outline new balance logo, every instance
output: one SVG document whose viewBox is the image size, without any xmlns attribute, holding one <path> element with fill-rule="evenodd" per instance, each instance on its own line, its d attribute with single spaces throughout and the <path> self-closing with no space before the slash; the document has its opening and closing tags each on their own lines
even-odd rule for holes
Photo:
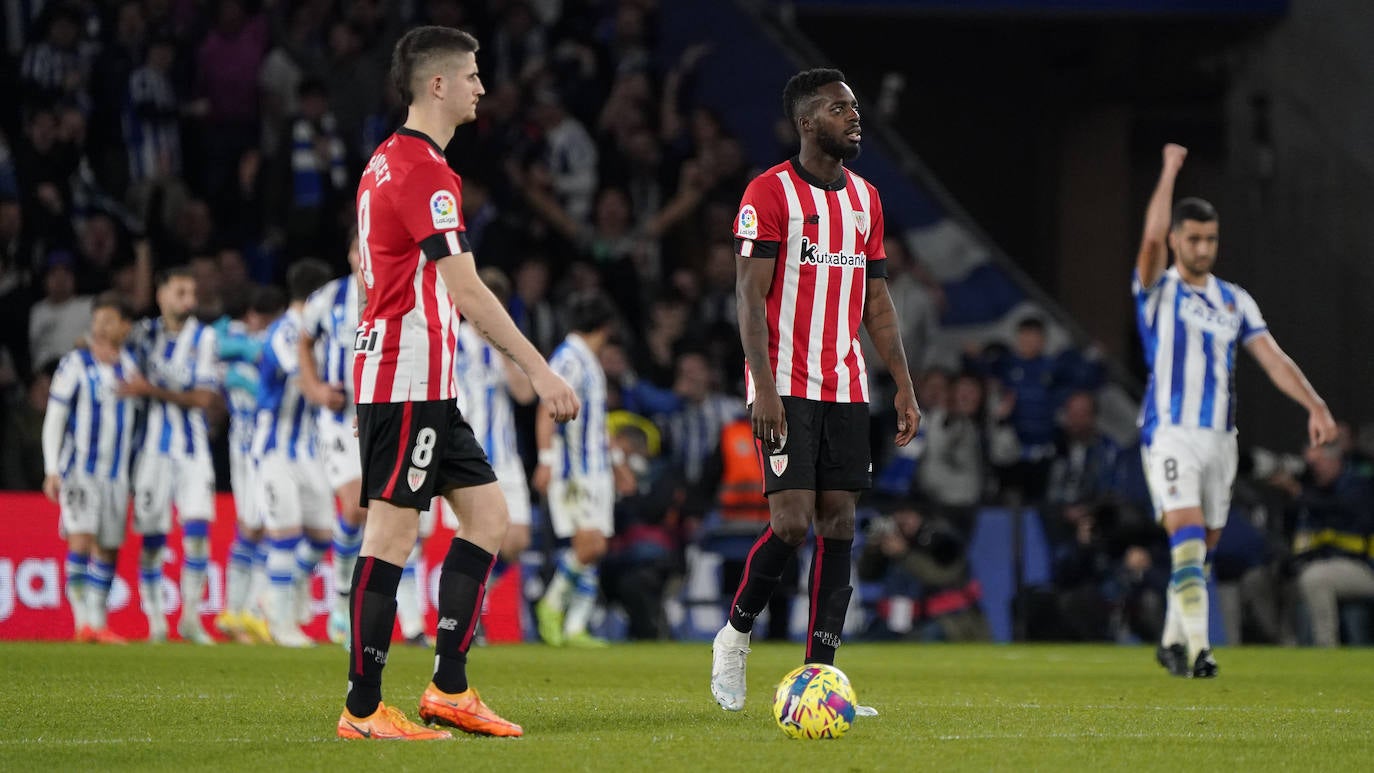
<svg viewBox="0 0 1374 773">
<path fill-rule="evenodd" d="M 820 220 L 818 213 L 805 216 L 804 221 L 804 225 L 818 225 Z"/>
<path fill-rule="evenodd" d="M 735 615 L 744 620 L 752 620 L 757 619 L 758 613 L 748 613 L 739 606 L 735 604 L 734 609 Z"/>
<path fill-rule="evenodd" d="M 444 617 L 439 620 L 437 626 L 438 629 L 443 630 L 456 631 L 457 627 L 457 623 L 456 619 Z"/>
</svg>

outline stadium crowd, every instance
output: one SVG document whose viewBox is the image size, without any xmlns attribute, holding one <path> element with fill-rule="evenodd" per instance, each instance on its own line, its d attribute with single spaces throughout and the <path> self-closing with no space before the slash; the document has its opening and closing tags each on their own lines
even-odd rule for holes
<svg viewBox="0 0 1374 773">
<path fill-rule="evenodd" d="M 655 0 L 272 0 L 53 2 L 31 17 L 10 15 L 0 78 L 20 102 L 0 122 L 0 488 L 37 490 L 43 483 L 41 428 L 53 369 L 89 327 L 93 297 L 111 289 L 150 315 L 156 272 L 185 264 L 194 274 L 199 319 L 242 318 L 257 286 L 282 284 L 288 265 L 319 257 L 344 274 L 358 177 L 373 148 L 399 123 L 399 107 L 386 78 L 392 44 L 411 25 L 429 23 L 469 28 L 482 43 L 479 61 L 486 89 L 475 125 L 461 128 L 447 153 L 463 179 L 462 204 L 467 233 L 480 264 L 509 275 L 511 316 L 546 356 L 564 336 L 566 298 L 599 287 L 619 305 L 619 333 L 601 355 L 615 410 L 612 439 L 635 476 L 618 481 L 617 534 L 603 574 L 603 591 L 626 610 L 632 637 L 666 637 L 662 602 L 684 572 L 685 548 L 712 535 L 756 532 L 768 518 L 743 399 L 731 223 L 746 183 L 758 169 L 792 153 L 784 126 L 775 158 L 751 159 L 712 111 L 689 100 L 696 64 L 712 51 L 700 44 L 669 58 L 655 45 Z M 968 554 L 980 506 L 1034 506 L 1042 515 L 1053 567 L 1048 585 L 1023 589 L 1016 606 L 1028 638 L 1156 640 L 1162 624 L 1169 546 L 1154 521 L 1137 448 L 1122 448 L 1098 428 L 1095 394 L 1106 377 L 1095 357 L 1075 350 L 1048 354 L 1043 320 L 1026 318 L 1013 336 L 944 363 L 923 356 L 940 332 L 943 292 L 901 240 L 900 212 L 888 213 L 889 282 L 925 413 L 918 443 L 896 452 L 890 382 L 872 355 L 875 490 L 865 501 L 859 578 L 873 588 L 866 632 L 877 638 L 986 639 Z M 1233 591 L 1244 640 L 1333 644 L 1342 639 L 1333 577 L 1349 570 L 1374 580 L 1368 545 L 1374 528 L 1374 467 L 1347 427 L 1340 447 L 1312 449 L 1302 458 L 1249 453 L 1236 491 L 1241 528 L 1217 550 L 1216 577 Z M 1371 621 L 1346 607 L 1344 641 L 1368 643 Z M 224 409 L 214 429 L 219 487 L 228 489 Z M 521 448 L 533 466 L 533 407 L 519 412 Z M 722 588 L 733 587 L 741 567 L 726 560 Z M 1312 622 L 1293 625 L 1299 607 Z"/>
</svg>

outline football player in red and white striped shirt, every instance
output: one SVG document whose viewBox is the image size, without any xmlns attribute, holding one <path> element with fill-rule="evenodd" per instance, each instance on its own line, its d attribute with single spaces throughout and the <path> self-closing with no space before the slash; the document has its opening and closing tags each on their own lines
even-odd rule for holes
<svg viewBox="0 0 1374 773">
<path fill-rule="evenodd" d="M 721 707 L 734 712 L 744 708 L 745 662 L 753 621 L 766 605 L 788 561 L 814 524 L 817 543 L 809 581 L 810 610 L 806 663 L 833 664 L 852 590 L 849 583 L 856 502 L 861 491 L 871 486 L 867 376 L 859 340 L 860 326 L 865 327 L 897 383 L 898 446 L 905 446 L 916 434 L 920 415 L 886 279 L 882 207 L 876 188 L 843 166 L 859 154 L 861 130 L 857 101 L 838 70 L 818 69 L 797 73 L 783 90 L 784 109 L 800 135 L 801 154 L 764 172 L 747 186 L 735 224 L 740 329 L 747 367 L 747 397 L 763 466 L 771 523 L 751 549 L 727 622 L 713 641 L 712 693 Z"/>
<path fill-rule="evenodd" d="M 409 108 L 405 124 L 376 150 L 363 175 L 357 198 L 359 269 L 367 299 L 354 344 L 354 376 L 363 482 L 361 503 L 369 509 L 359 560 L 352 579 L 349 691 L 337 728 L 339 737 L 424 740 L 450 737 L 411 722 L 398 709 L 381 704 L 381 680 L 396 615 L 396 595 L 404 563 L 416 541 L 420 512 L 437 493 L 448 501 L 462 525 L 445 558 L 439 585 L 435 674 L 420 700 L 421 719 L 483 735 L 520 736 L 523 729 L 493 713 L 468 684 L 465 668 L 486 581 L 508 525 L 507 506 L 484 452 L 457 408 L 453 364 L 458 308 L 485 339 L 520 366 L 556 422 L 572 419 L 580 410 L 575 394 L 522 335 L 479 276 L 465 237 L 461 214 L 461 181 L 447 165 L 443 151 L 458 125 L 474 120 L 477 103 L 483 92 L 476 65 L 477 40 L 460 30 L 435 26 L 412 29 L 395 45 L 391 79 Z"/>
</svg>

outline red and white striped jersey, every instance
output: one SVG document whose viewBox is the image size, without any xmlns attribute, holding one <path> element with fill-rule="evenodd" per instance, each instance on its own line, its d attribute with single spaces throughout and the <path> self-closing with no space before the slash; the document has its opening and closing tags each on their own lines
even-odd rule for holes
<svg viewBox="0 0 1374 773">
<path fill-rule="evenodd" d="M 357 195 L 360 270 L 367 297 L 354 340 L 353 371 L 356 401 L 360 404 L 454 399 L 457 392 L 452 371 L 459 317 L 436 266 L 439 259 L 469 251 L 461 215 L 461 179 L 449 168 L 441 149 L 426 135 L 402 127 L 376 150 L 362 176 Z"/>
<path fill-rule="evenodd" d="M 805 171 L 796 157 L 764 172 L 747 186 L 734 226 L 737 253 L 744 258 L 777 259 L 766 303 L 769 332 L 769 357 L 779 395 L 836 403 L 868 402 L 869 394 L 860 336 L 868 279 L 886 277 L 882 208 L 876 188 L 846 168 L 841 178 L 827 184 Z M 746 366 L 747 402 L 755 400 L 755 386 Z"/>
</svg>

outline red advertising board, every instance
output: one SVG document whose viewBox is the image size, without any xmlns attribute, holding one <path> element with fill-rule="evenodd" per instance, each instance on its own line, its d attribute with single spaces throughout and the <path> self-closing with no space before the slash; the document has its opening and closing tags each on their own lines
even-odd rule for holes
<svg viewBox="0 0 1374 773">
<path fill-rule="evenodd" d="M 0 545 L 0 640 L 61 640 L 73 637 L 73 618 L 64 593 L 65 544 L 58 534 L 58 508 L 39 493 L 0 491 L 0 521 L 4 530 Z M 117 574 L 110 598 L 109 628 L 132 641 L 147 637 L 147 620 L 138 607 L 137 575 L 139 540 L 131 531 L 118 557 Z M 211 553 L 202 618 L 207 630 L 213 631 L 212 620 L 223 609 L 225 570 L 230 545 L 235 535 L 235 512 L 231 496 L 221 493 L 216 500 L 216 517 L 210 529 Z M 510 570 L 486 595 L 482 619 L 488 642 L 509 642 L 522 640 L 520 572 Z M 453 532 L 440 525 L 426 544 L 419 571 L 428 632 L 434 634 L 439 570 Z M 181 533 L 177 526 L 169 537 L 162 590 L 169 619 L 170 636 L 174 639 L 181 610 L 179 579 Z M 333 567 L 328 556 L 319 565 L 312 587 L 312 607 L 316 616 L 303 630 L 318 641 L 325 641 L 328 600 L 334 597 Z"/>
</svg>

